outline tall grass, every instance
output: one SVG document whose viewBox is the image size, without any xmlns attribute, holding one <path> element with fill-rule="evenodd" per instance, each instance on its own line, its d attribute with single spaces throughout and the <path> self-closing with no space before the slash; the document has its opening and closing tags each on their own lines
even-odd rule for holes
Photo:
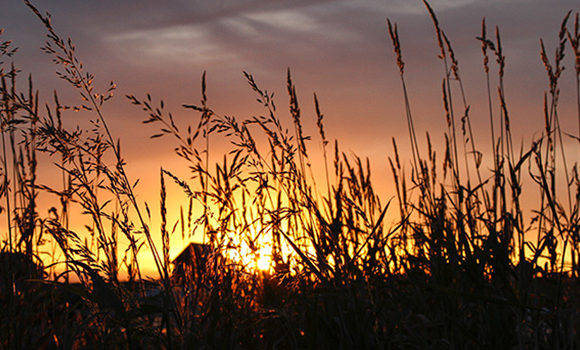
<svg viewBox="0 0 580 350">
<path fill-rule="evenodd" d="M 116 85 L 111 82 L 101 93 L 77 56 L 72 40 L 60 37 L 48 17 L 24 0 L 48 31 L 44 50 L 58 66 L 58 75 L 80 94 L 80 106 L 63 106 L 55 92 L 53 102 L 41 106 L 31 78 L 21 91 L 18 69 L 1 63 L 0 113 L 2 132 L 2 205 L 8 227 L 2 246 L 0 298 L 6 307 L 1 310 L 0 343 L 5 348 L 49 347 L 214 348 L 381 348 L 385 347 L 446 348 L 578 348 L 578 277 L 580 180 L 575 156 L 566 153 L 565 143 L 580 138 L 561 129 L 558 103 L 565 53 L 573 49 L 576 83 L 580 74 L 578 13 L 570 25 L 571 11 L 563 18 L 554 59 L 550 60 L 542 41 L 539 52 L 548 76 L 543 133 L 527 148 L 515 149 L 503 75 L 507 68 L 498 27 L 490 39 L 484 18 L 480 35 L 492 146 L 490 172 L 483 167 L 485 152 L 477 147 L 457 56 L 434 10 L 423 1 L 434 26 L 442 67 L 442 93 L 445 148 L 436 151 L 427 132 L 427 149 L 420 148 L 397 24 L 386 21 L 399 70 L 412 160 L 401 159 L 396 139 L 389 162 L 396 190 L 395 198 L 386 200 L 375 193 L 370 160 L 344 154 L 335 140 L 333 149 L 325 133 L 320 101 L 313 96 L 324 170 L 323 184 L 317 183 L 311 159 L 312 137 L 304 133 L 304 117 L 290 70 L 285 77 L 291 126 L 281 118 L 272 93 L 262 88 L 252 74 L 243 72 L 264 112 L 244 119 L 215 113 L 208 100 L 205 72 L 201 78 L 201 101 L 181 106 L 199 117 L 196 124 L 182 126 L 163 101 L 143 92 L 126 98 L 146 115 L 145 123 L 158 128 L 153 137 L 173 138 L 176 153 L 191 169 L 186 180 L 166 168 L 160 169 L 160 228 L 152 228 L 150 206 L 137 200 L 137 180 L 129 178 L 119 139 L 109 126 L 103 107 L 114 95 Z M 169 251 L 177 230 L 190 239 L 199 228 L 207 248 L 190 264 L 172 266 Z M 39 153 L 51 156 L 63 178 L 59 189 L 40 182 L 36 173 Z M 540 195 L 540 207 L 526 214 L 521 200 L 523 182 L 532 184 Z M 63 119 L 78 110 L 94 114 L 91 128 L 66 128 Z M 219 161 L 210 163 L 210 138 L 230 141 L 230 151 Z M 169 186 L 182 190 L 187 200 L 178 213 L 168 213 Z M 144 278 L 141 255 L 151 253 L 159 278 L 155 280 Z M 54 196 L 56 203 L 45 217 L 37 212 L 38 193 Z M 70 229 L 69 216 L 78 207 L 86 221 L 84 230 Z M 15 54 L 9 42 L 0 43 L 0 63 Z M 52 241 L 63 257 L 42 258 Z M 577 83 L 578 120 L 580 133 L 580 87 Z M 257 262 L 266 257 L 267 268 L 260 270 Z M 490 66 L 496 64 L 498 75 L 492 78 Z M 385 219 L 399 213 L 395 224 Z M 70 283 L 71 273 L 80 283 Z"/>
</svg>

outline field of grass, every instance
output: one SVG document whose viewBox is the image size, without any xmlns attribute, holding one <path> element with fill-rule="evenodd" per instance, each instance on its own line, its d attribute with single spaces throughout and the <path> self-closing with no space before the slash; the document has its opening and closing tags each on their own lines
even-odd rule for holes
<svg viewBox="0 0 580 350">
<path fill-rule="evenodd" d="M 202 101 L 182 106 L 200 116 L 193 125 L 184 125 L 173 117 L 162 100 L 141 92 L 125 98 L 144 114 L 144 122 L 158 129 L 153 138 L 163 137 L 177 144 L 176 153 L 190 168 L 190 177 L 180 178 L 169 169 L 159 169 L 160 213 L 152 213 L 146 204 L 138 200 L 136 178 L 129 178 L 130 159 L 125 158 L 110 126 L 102 106 L 115 95 L 115 83 L 100 91 L 94 84 L 94 78 L 76 55 L 73 43 L 55 31 L 49 18 L 24 0 L 48 31 L 44 50 L 58 65 L 58 75 L 82 96 L 82 106 L 63 106 L 55 91 L 53 101 L 42 105 L 32 80 L 12 65 L 13 44 L 0 37 L 0 124 L 2 135 L 0 159 L 0 213 L 9 224 L 0 231 L 0 349 L 55 348 L 404 348 L 437 349 L 460 348 L 550 348 L 573 349 L 580 348 L 580 243 L 578 147 L 565 147 L 569 140 L 580 141 L 580 33 L 578 13 L 568 13 L 563 19 L 554 56 L 540 48 L 548 80 L 544 102 L 545 127 L 527 148 L 518 148 L 519 140 L 513 140 L 504 84 L 505 61 L 499 28 L 489 32 L 484 20 L 475 45 L 481 45 L 484 76 L 486 80 L 491 150 L 478 149 L 471 123 L 469 102 L 465 97 L 457 58 L 438 18 L 426 1 L 426 19 L 433 21 L 442 67 L 442 90 L 445 148 L 436 151 L 427 132 L 423 149 L 423 131 L 416 130 L 405 76 L 404 43 L 400 43 L 397 25 L 388 20 L 385 44 L 392 44 L 402 86 L 409 138 L 392 140 L 393 151 L 388 160 L 396 190 L 392 198 L 377 196 L 368 159 L 348 155 L 325 134 L 323 112 L 313 95 L 319 134 L 311 137 L 303 132 L 303 119 L 290 69 L 286 81 L 291 120 L 281 120 L 272 94 L 260 86 L 252 74 L 243 72 L 264 113 L 247 119 L 216 114 L 207 100 L 205 73 L 201 81 Z M 560 80 L 563 73 L 575 76 L 578 113 L 579 130 L 561 130 L 559 108 Z M 179 267 L 170 260 L 171 236 L 190 237 L 201 230 L 204 240 L 203 257 Z M 48 158 L 62 175 L 62 187 L 49 186 L 39 181 L 38 161 Z M 188 199 L 177 213 L 167 213 L 168 186 L 176 186 Z M 92 128 L 66 127 L 63 119 L 77 110 L 92 115 Z M 209 161 L 210 148 L 215 140 L 231 141 L 231 152 L 215 163 Z M 315 144 L 320 143 L 325 173 L 320 177 L 313 173 L 311 156 Z M 152 255 L 159 279 L 145 278 L 139 256 Z M 527 213 L 521 199 L 523 182 L 527 191 L 535 191 L 541 200 Z M 50 195 L 55 201 L 46 217 L 38 209 L 39 194 Z M 81 213 L 85 224 L 81 231 L 69 225 L 71 213 Z M 411 147 L 411 159 L 401 159 L 398 147 Z M 572 56 L 575 65 L 564 70 L 564 56 Z M 160 227 L 151 227 L 151 216 L 159 216 Z"/>
</svg>

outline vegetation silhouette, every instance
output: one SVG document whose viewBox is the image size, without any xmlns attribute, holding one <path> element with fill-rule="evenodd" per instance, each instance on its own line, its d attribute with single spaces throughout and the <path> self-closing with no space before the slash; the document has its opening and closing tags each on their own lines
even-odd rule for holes
<svg viewBox="0 0 580 350">
<path fill-rule="evenodd" d="M 144 123 L 159 127 L 156 137 L 173 137 L 176 152 L 192 171 L 187 181 L 167 169 L 160 169 L 160 229 L 150 227 L 152 214 L 147 204 L 137 201 L 137 181 L 129 177 L 119 141 L 109 126 L 102 106 L 113 97 L 116 86 L 112 81 L 102 92 L 77 56 L 72 40 L 60 37 L 49 17 L 24 0 L 48 31 L 44 50 L 58 66 L 57 74 L 78 92 L 83 102 L 75 107 L 62 105 L 56 92 L 53 101 L 42 106 L 31 77 L 22 89 L 21 73 L 11 61 L 15 51 L 10 42 L 0 40 L 0 122 L 2 137 L 0 200 L 7 224 L 0 254 L 0 348 L 12 348 L 402 348 L 578 348 L 580 255 L 579 216 L 580 184 L 577 158 L 566 152 L 566 142 L 580 138 L 561 129 L 558 106 L 565 53 L 573 54 L 580 133 L 580 34 L 578 13 L 564 15 L 553 60 L 549 59 L 542 41 L 539 52 L 549 80 L 544 100 L 545 127 L 529 148 L 515 149 L 504 81 L 506 66 L 499 28 L 490 38 L 484 18 L 477 42 L 481 45 L 491 134 L 491 171 L 485 171 L 484 152 L 477 148 L 457 57 L 431 6 L 423 1 L 434 25 L 442 67 L 442 94 L 446 129 L 442 163 L 426 134 L 427 149 L 420 147 L 405 75 L 405 61 L 396 23 L 386 21 L 400 74 L 412 159 L 402 161 L 395 138 L 389 162 L 397 195 L 387 201 L 375 194 L 369 160 L 346 155 L 326 137 L 318 96 L 313 97 L 325 171 L 323 184 L 316 183 L 311 158 L 311 137 L 303 132 L 303 116 L 289 69 L 286 80 L 291 125 L 280 119 L 272 93 L 260 87 L 253 75 L 243 72 L 264 113 L 244 119 L 217 114 L 208 102 L 205 72 L 201 79 L 201 102 L 182 106 L 199 116 L 197 124 L 182 126 L 160 99 L 127 95 L 128 101 L 147 114 Z M 43 185 L 37 175 L 39 154 L 49 155 L 62 175 L 62 187 Z M 171 237 L 179 232 L 186 238 L 201 229 L 205 243 L 190 246 L 173 264 L 170 257 Z M 172 229 L 167 209 L 169 185 L 178 187 L 188 199 Z M 526 222 L 521 200 L 523 180 L 532 183 L 542 200 Z M 231 152 L 216 164 L 209 163 L 210 142 L 214 137 L 231 141 Z M 92 114 L 91 128 L 65 126 L 62 119 L 75 110 Z M 139 257 L 150 253 L 160 279 L 145 279 Z M 45 217 L 38 213 L 38 193 L 54 196 L 54 204 Z M 82 232 L 70 228 L 70 212 L 79 207 L 86 221 Z M 265 254 L 271 261 L 264 270 L 256 267 Z M 385 219 L 386 213 L 400 217 L 393 225 Z"/>
</svg>

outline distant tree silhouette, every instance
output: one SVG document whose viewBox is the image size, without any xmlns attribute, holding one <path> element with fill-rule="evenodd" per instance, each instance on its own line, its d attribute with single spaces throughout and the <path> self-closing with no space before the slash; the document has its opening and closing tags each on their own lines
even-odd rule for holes
<svg viewBox="0 0 580 350">
<path fill-rule="evenodd" d="M 34 261 L 32 256 L 19 252 L 13 252 L 5 251 L 0 253 L 0 297 L 12 291 L 13 293 L 23 289 L 26 285 L 28 280 L 33 279 L 40 279 L 44 278 L 44 273 L 42 265 Z"/>
</svg>

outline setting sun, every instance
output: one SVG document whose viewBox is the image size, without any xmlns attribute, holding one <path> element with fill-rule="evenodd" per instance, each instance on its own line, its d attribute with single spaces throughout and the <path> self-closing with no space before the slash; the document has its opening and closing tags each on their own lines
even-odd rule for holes
<svg viewBox="0 0 580 350">
<path fill-rule="evenodd" d="M 270 272 L 273 266 L 271 265 L 273 264 L 271 254 L 271 250 L 269 253 L 264 250 L 265 249 L 261 249 L 260 253 L 258 255 L 256 263 L 256 267 L 261 270 L 266 272 Z"/>
<path fill-rule="evenodd" d="M 0 5 L 0 331 L 0 349 L 432 349 L 576 349 L 580 343 L 580 144 L 580 12 L 578 0 L 292 1 L 288 0 L 144 1 L 13 0 Z"/>
<path fill-rule="evenodd" d="M 258 242 L 253 250 L 243 241 L 237 244 L 232 242 L 231 247 L 225 250 L 228 258 L 234 263 L 242 266 L 250 271 L 253 270 L 260 270 L 266 272 L 270 272 L 273 267 L 272 256 L 272 250 L 271 246 Z"/>
</svg>

